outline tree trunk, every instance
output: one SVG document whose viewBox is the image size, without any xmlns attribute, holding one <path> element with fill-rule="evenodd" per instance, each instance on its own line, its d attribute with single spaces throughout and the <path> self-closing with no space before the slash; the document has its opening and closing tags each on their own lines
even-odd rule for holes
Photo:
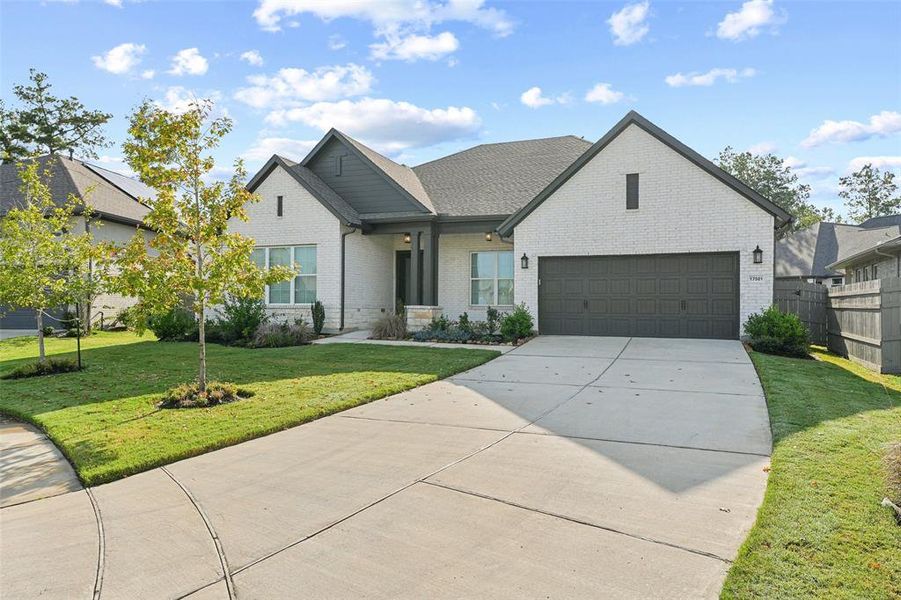
<svg viewBox="0 0 901 600">
<path fill-rule="evenodd" d="M 43 310 L 39 308 L 36 311 L 36 322 L 38 330 L 39 363 L 40 361 L 42 363 L 46 361 L 43 325 Z"/>
<path fill-rule="evenodd" d="M 198 377 L 199 389 L 202 393 L 206 391 L 207 378 L 206 369 L 205 327 L 204 308 L 204 304 L 202 300 L 200 302 L 200 311 L 198 327 L 199 351 L 199 372 Z"/>
</svg>

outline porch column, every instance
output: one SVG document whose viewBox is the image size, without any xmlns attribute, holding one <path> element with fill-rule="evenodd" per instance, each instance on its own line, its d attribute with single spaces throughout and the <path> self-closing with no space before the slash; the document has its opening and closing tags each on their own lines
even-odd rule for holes
<svg viewBox="0 0 901 600">
<path fill-rule="evenodd" d="M 423 302 L 420 293 L 421 288 L 420 275 L 420 245 L 421 231 L 412 231 L 410 235 L 411 239 L 410 247 L 411 255 L 410 291 L 409 293 L 408 304 L 413 305 L 419 305 Z"/>
<path fill-rule="evenodd" d="M 437 283 L 438 249 L 438 232 L 431 228 L 423 233 L 422 237 L 423 247 L 423 270 L 422 297 L 421 301 L 423 305 L 432 306 L 437 305 Z"/>
</svg>

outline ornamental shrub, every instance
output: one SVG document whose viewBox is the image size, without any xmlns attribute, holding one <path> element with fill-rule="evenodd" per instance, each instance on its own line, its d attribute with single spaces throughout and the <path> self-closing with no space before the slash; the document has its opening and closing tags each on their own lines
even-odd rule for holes
<svg viewBox="0 0 901 600">
<path fill-rule="evenodd" d="M 214 338 L 218 335 L 220 341 L 224 343 L 247 342 L 251 340 L 259 328 L 269 320 L 263 300 L 258 298 L 236 298 L 227 300 L 223 303 L 222 316 L 213 328 Z M 207 337 L 209 340 L 211 331 L 207 329 Z"/>
<path fill-rule="evenodd" d="M 500 331 L 505 341 L 514 341 L 531 336 L 533 332 L 534 322 L 532 315 L 531 315 L 523 302 L 515 307 L 512 312 L 503 316 L 501 320 Z"/>
<path fill-rule="evenodd" d="M 808 356 L 809 333 L 806 327 L 796 314 L 782 312 L 777 306 L 771 306 L 761 313 L 755 313 L 750 315 L 744 326 L 744 330 L 749 339 L 750 344 L 754 350 L 765 353 L 804 358 Z"/>
<path fill-rule="evenodd" d="M 318 300 L 313 303 L 311 311 L 314 332 L 318 337 L 321 333 L 324 325 L 325 317 L 325 312 L 323 304 Z"/>
<path fill-rule="evenodd" d="M 160 341 L 188 341 L 197 337 L 197 325 L 193 313 L 182 307 L 177 307 L 165 313 L 152 315 L 147 320 L 147 326 Z"/>
<path fill-rule="evenodd" d="M 54 358 L 50 358 L 42 362 L 30 363 L 24 364 L 3 375 L 0 379 L 17 379 L 71 372 L 78 371 L 78 364 L 74 359 Z"/>
<path fill-rule="evenodd" d="M 374 325 L 371 332 L 371 338 L 381 340 L 403 340 L 406 336 L 406 319 L 404 313 L 398 314 L 387 314 L 380 318 Z"/>
</svg>

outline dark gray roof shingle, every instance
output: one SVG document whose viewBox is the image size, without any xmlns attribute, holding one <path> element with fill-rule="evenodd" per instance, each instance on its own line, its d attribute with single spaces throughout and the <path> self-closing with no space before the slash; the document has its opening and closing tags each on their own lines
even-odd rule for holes
<svg viewBox="0 0 901 600">
<path fill-rule="evenodd" d="M 152 189 L 137 181 L 87 163 L 57 155 L 52 163 L 51 193 L 55 202 L 62 203 L 72 194 L 82 199 L 96 212 L 113 220 L 117 219 L 132 223 L 140 223 L 150 210 L 138 201 L 137 197 L 147 197 L 155 194 Z M 14 206 L 21 205 L 24 199 L 19 188 L 20 184 L 17 165 L 12 163 L 0 165 L 0 212 L 4 213 Z M 51 164 L 49 156 L 38 157 L 42 170 Z"/>
<path fill-rule="evenodd" d="M 418 176 L 437 213 L 450 216 L 509 215 L 523 207 L 592 145 L 588 142 L 573 135 L 540 139 L 484 144 L 415 167 L 411 170 Z"/>
<path fill-rule="evenodd" d="M 862 225 L 852 225 L 820 222 L 788 235 L 777 242 L 775 252 L 775 277 L 828 277 L 841 274 L 837 271 L 828 267 L 833 264 L 860 253 L 901 235 L 901 225 L 866 228 Z"/>
</svg>

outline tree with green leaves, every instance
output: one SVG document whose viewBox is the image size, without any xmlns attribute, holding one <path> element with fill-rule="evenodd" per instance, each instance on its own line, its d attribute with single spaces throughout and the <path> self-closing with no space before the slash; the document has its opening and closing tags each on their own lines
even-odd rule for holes
<svg viewBox="0 0 901 600">
<path fill-rule="evenodd" d="M 31 160 L 21 163 L 19 167 L 21 198 L 0 220 L 0 304 L 8 309 L 33 309 L 36 314 L 38 330 L 39 362 L 46 361 L 43 330 L 45 311 L 56 307 L 78 303 L 97 294 L 108 282 L 111 248 L 107 243 L 95 242 L 90 231 L 80 225 L 82 219 L 90 219 L 91 210 L 85 200 L 74 195 L 54 201 L 51 192 L 52 167 L 48 164 L 56 158 L 52 157 L 43 161 Z"/>
<path fill-rule="evenodd" d="M 48 154 L 52 155 L 67 153 L 70 158 L 76 153 L 87 158 L 97 158 L 97 149 L 110 145 L 101 128 L 111 119 L 112 115 L 98 110 L 89 110 L 75 97 L 61 98 L 53 95 L 47 75 L 32 68 L 29 73 L 30 84 L 14 86 L 13 93 L 22 106 L 16 109 L 0 105 L 0 157 L 4 163 L 11 162 L 30 156 Z"/>
<path fill-rule="evenodd" d="M 898 186 L 894 182 L 895 174 L 890 171 L 884 172 L 868 163 L 860 169 L 848 176 L 841 177 L 839 181 L 840 188 L 839 196 L 843 198 L 850 218 L 856 223 L 860 223 L 870 218 L 901 213 L 901 195 L 897 194 Z"/>
<path fill-rule="evenodd" d="M 829 207 L 819 208 L 809 202 L 810 186 L 800 182 L 798 177 L 783 159 L 771 153 L 757 155 L 747 151 L 738 153 L 731 147 L 726 147 L 719 155 L 717 162 L 720 167 L 737 178 L 750 187 L 782 208 L 795 217 L 788 231 L 783 230 L 783 234 L 802 229 L 821 221 L 838 221 L 837 215 Z"/>
<path fill-rule="evenodd" d="M 144 221 L 156 234 L 148 244 L 143 235 L 137 235 L 119 252 L 119 290 L 140 300 L 134 309 L 137 330 L 144 331 L 149 316 L 167 312 L 189 300 L 199 328 L 199 352 L 198 391 L 205 394 L 207 381 L 205 333 L 205 313 L 210 307 L 222 304 L 227 297 L 262 297 L 264 285 L 290 279 L 297 271 L 284 266 L 263 271 L 250 260 L 255 241 L 229 230 L 229 219 L 248 220 L 244 206 L 260 199 L 245 189 L 246 171 L 240 159 L 235 162 L 233 174 L 228 182 L 207 180 L 216 163 L 210 154 L 233 127 L 227 117 L 211 118 L 212 103 L 201 99 L 179 114 L 169 112 L 150 102 L 143 103 L 130 118 L 129 138 L 123 146 L 126 161 L 142 182 L 156 190 L 156 197 L 141 199 L 150 209 Z"/>
</svg>

